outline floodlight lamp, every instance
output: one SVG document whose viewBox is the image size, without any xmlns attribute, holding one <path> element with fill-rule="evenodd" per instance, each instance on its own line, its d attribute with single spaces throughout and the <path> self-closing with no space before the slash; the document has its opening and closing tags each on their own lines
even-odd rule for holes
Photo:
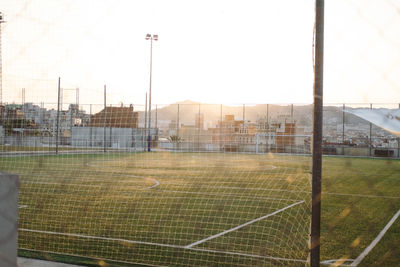
<svg viewBox="0 0 400 267">
<path fill-rule="evenodd" d="M 158 35 L 153 35 L 153 38 L 156 42 L 158 39 Z"/>
<path fill-rule="evenodd" d="M 149 40 L 151 38 L 151 34 L 146 34 L 146 40 Z"/>
</svg>

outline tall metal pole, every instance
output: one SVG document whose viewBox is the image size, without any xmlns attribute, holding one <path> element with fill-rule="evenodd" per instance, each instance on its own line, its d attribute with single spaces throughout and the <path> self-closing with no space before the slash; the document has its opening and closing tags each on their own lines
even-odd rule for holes
<svg viewBox="0 0 400 267">
<path fill-rule="evenodd" d="M 22 88 L 22 107 L 23 111 L 22 109 L 24 115 L 22 116 L 24 116 L 22 122 L 22 146 L 24 146 L 24 136 L 26 124 L 25 125 L 26 120 L 26 116 L 25 112 L 26 114 L 25 105 L 25 88 Z"/>
<path fill-rule="evenodd" d="M 345 104 L 343 104 L 342 113 L 342 138 L 343 152 L 344 154 L 344 150 L 345 134 Z"/>
<path fill-rule="evenodd" d="M 76 104 L 79 112 L 79 88 L 76 88 Z"/>
<path fill-rule="evenodd" d="M 291 106 L 291 123 L 294 123 L 294 107 L 292 103 Z"/>
<path fill-rule="evenodd" d="M 223 106 L 221 103 L 220 108 L 220 117 L 219 132 L 219 141 L 220 151 L 222 151 L 222 127 L 223 123 L 222 121 L 223 113 L 222 108 L 223 110 Z"/>
<path fill-rule="evenodd" d="M 144 131 L 142 140 L 143 142 L 143 150 L 146 151 L 146 144 L 145 140 L 146 142 L 147 128 L 147 102 L 148 104 L 147 97 L 147 93 L 146 91 L 145 102 L 145 116 Z"/>
<path fill-rule="evenodd" d="M 243 119 L 243 125 L 245 122 L 245 104 L 243 104 L 243 111 L 242 109 L 243 115 L 242 114 Z"/>
<path fill-rule="evenodd" d="M 156 115 L 155 120 L 155 128 L 159 127 L 158 126 L 158 107 L 156 104 L 156 112 L 155 117 Z"/>
<path fill-rule="evenodd" d="M 369 128 L 370 126 L 369 133 L 369 155 L 371 158 L 372 154 L 372 123 L 369 123 Z M 372 109 L 372 102 L 370 105 L 370 109 Z"/>
<path fill-rule="evenodd" d="M 56 154 L 58 154 L 59 132 L 59 121 L 60 105 L 60 91 L 61 93 L 60 86 L 60 78 L 59 76 L 58 83 L 58 96 L 57 113 L 56 130 Z"/>
<path fill-rule="evenodd" d="M 106 85 L 104 85 L 104 114 L 103 135 L 103 140 L 104 152 L 106 152 L 106 114 L 107 116 L 106 111 Z"/>
<path fill-rule="evenodd" d="M 324 28 L 324 0 L 316 0 L 315 9 L 315 54 L 314 77 L 314 90 L 313 131 L 312 175 L 312 207 L 311 230 L 310 264 L 311 267 L 320 267 L 320 233 L 321 211 L 321 187 L 322 165 L 322 148 L 323 116 L 323 78 Z"/>
<path fill-rule="evenodd" d="M 179 137 L 179 126 L 180 122 L 179 120 L 180 118 L 179 117 L 180 107 L 178 103 L 177 108 L 177 137 Z"/>
<path fill-rule="evenodd" d="M 344 112 L 346 108 L 346 106 L 347 105 L 343 104 L 342 117 L 342 153 L 344 156 L 344 123 L 346 118 L 345 116 L 345 112 Z"/>
<path fill-rule="evenodd" d="M 90 113 L 89 117 L 90 133 L 90 146 L 91 148 L 93 143 L 92 140 L 92 124 L 91 120 L 92 116 L 92 104 L 90 104 Z"/>
<path fill-rule="evenodd" d="M 1 28 L 1 24 L 5 22 L 3 18 L 3 15 L 0 11 L 0 105 L 4 104 L 3 103 L 3 96 L 2 91 L 3 93 L 2 82 L 2 48 L 1 50 L 2 44 L 1 39 L 2 35 Z"/>
<path fill-rule="evenodd" d="M 158 133 L 159 135 L 158 126 L 158 107 L 156 104 L 156 112 L 155 117 L 156 115 L 155 120 L 155 132 L 156 130 L 155 136 L 155 140 L 158 141 Z"/>
<path fill-rule="evenodd" d="M 149 94 L 149 111 L 148 134 L 148 152 L 152 151 L 151 150 L 151 105 L 152 87 L 152 49 L 153 37 L 151 37 L 150 40 L 150 75 Z"/>
<path fill-rule="evenodd" d="M 110 104 L 110 112 L 109 127 L 109 147 L 112 148 L 112 126 L 113 128 L 112 121 L 112 104 Z"/>
<path fill-rule="evenodd" d="M 179 131 L 180 120 L 179 122 L 180 117 L 179 119 L 180 107 L 178 103 L 177 110 L 177 148 L 179 152 L 180 148 L 180 144 Z"/>
<path fill-rule="evenodd" d="M 197 128 L 198 126 L 197 133 L 197 151 L 200 151 L 200 126 L 201 128 L 200 124 L 201 126 L 200 110 L 200 105 L 199 103 L 198 110 L 198 124 Z"/>
</svg>

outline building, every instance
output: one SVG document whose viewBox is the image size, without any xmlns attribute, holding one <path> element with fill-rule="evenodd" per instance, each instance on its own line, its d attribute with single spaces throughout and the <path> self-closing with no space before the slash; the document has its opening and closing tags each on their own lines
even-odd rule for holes
<svg viewBox="0 0 400 267">
<path fill-rule="evenodd" d="M 91 116 L 89 126 L 94 127 L 100 127 L 123 128 L 138 128 L 138 119 L 139 117 L 138 112 L 133 112 L 133 107 L 132 105 L 129 107 L 110 107 L 112 106 L 107 107 L 101 111 Z"/>
</svg>

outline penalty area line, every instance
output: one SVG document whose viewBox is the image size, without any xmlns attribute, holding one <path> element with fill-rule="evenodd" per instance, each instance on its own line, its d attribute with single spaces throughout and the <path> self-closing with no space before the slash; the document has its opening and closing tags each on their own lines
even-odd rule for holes
<svg viewBox="0 0 400 267">
<path fill-rule="evenodd" d="M 150 242 L 131 240 L 124 239 L 118 238 L 113 238 L 93 236 L 85 235 L 81 234 L 67 233 L 57 232 L 51 231 L 37 230 L 22 228 L 17 229 L 21 231 L 36 233 L 45 234 L 66 236 L 84 238 L 97 240 L 114 241 L 126 243 L 136 244 L 157 246 L 174 248 L 185 249 L 193 251 L 206 252 L 220 254 L 233 255 L 246 257 L 257 258 L 272 260 L 282 261 L 297 262 L 301 262 L 306 263 L 306 260 L 277 257 L 245 253 L 228 251 L 223 251 L 207 249 L 199 248 L 188 248 L 185 246 L 166 244 Z"/>
<path fill-rule="evenodd" d="M 357 266 L 368 254 L 376 245 L 382 238 L 395 221 L 400 215 L 400 210 L 397 211 L 397 212 L 386 225 L 378 235 L 364 251 L 354 260 L 350 266 Z"/>
<path fill-rule="evenodd" d="M 305 202 L 304 200 L 297 202 L 268 214 L 258 218 L 252 220 L 240 225 L 224 231 L 214 235 L 208 237 L 185 246 L 185 248 L 190 248 L 215 238 L 219 237 L 228 233 L 232 232 L 259 221 L 275 215 L 288 209 L 297 205 L 301 204 Z"/>
</svg>

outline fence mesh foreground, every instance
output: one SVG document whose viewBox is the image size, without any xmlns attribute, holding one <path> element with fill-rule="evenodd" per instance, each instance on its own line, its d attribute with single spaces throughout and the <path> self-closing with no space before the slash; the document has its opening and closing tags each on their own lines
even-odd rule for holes
<svg viewBox="0 0 400 267">
<path fill-rule="evenodd" d="M 272 265 L 305 265 L 308 255 L 310 200 L 310 157 L 305 154 L 304 135 L 299 146 L 288 107 L 286 116 L 272 119 L 260 114 L 259 125 L 242 118 L 238 119 L 232 114 L 219 114 L 215 118 L 205 115 L 221 109 L 221 105 L 205 107 L 204 113 L 198 113 L 198 105 L 181 105 L 180 127 L 176 121 L 165 128 L 160 125 L 156 128 L 141 127 L 145 120 L 131 107 L 109 107 L 89 116 L 81 109 L 72 119 L 65 116 L 58 123 L 59 134 L 53 134 L 50 129 L 40 131 L 30 125 L 20 131 L 7 129 L 3 137 L 1 169 L 20 175 L 19 250 L 46 252 L 131 263 L 162 265 Z M 168 109 L 160 109 L 157 118 L 159 124 Z M 196 109 L 195 113 L 189 114 L 189 109 Z M 72 120 L 76 125 L 65 125 Z M 22 120 L 28 124 L 32 121 Z"/>
<path fill-rule="evenodd" d="M 21 180 L 19 206 L 19 253 L 24 256 L 86 264 L 124 266 L 129 264 L 183 266 L 303 266 L 307 264 L 310 221 L 310 181 L 311 105 L 208 105 L 187 101 L 171 105 L 138 105 L 148 87 L 148 43 L 141 34 L 154 18 L 161 16 L 160 25 L 178 31 L 160 34 L 160 41 L 155 47 L 153 97 L 160 102 L 174 102 L 189 98 L 210 102 L 310 102 L 313 61 L 313 1 L 269 2 L 265 5 L 233 3 L 224 8 L 216 4 L 183 8 L 175 3 L 153 8 L 104 1 L 95 6 L 79 1 L 42 2 L 5 0 L 1 14 L 0 89 L 0 170 L 18 174 Z M 400 141 L 386 126 L 376 125 L 355 115 L 355 110 L 379 112 L 394 122 L 398 119 L 399 104 L 380 104 L 396 100 L 399 83 L 399 2 L 392 0 L 379 1 L 337 0 L 326 4 L 324 95 L 326 102 L 340 103 L 324 106 L 324 156 L 321 233 L 321 263 L 341 265 L 393 266 L 399 263 L 399 203 Z M 182 31 L 181 25 L 191 25 L 190 32 Z M 102 90 L 103 82 L 109 85 L 107 93 Z M 60 76 L 62 83 L 57 89 L 56 78 Z M 172 9 L 185 11 L 172 16 Z M 149 20 L 137 19 L 147 13 Z"/>
</svg>

